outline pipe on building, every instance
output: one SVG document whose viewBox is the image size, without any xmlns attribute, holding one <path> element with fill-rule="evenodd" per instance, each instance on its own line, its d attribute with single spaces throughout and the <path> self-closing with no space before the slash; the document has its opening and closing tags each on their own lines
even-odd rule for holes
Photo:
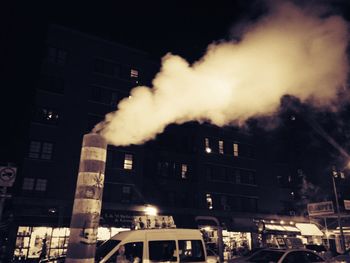
<svg viewBox="0 0 350 263">
<path fill-rule="evenodd" d="M 79 169 L 74 201 L 73 209 L 70 226 L 70 233 L 66 261 L 64 262 L 73 263 L 93 263 L 95 255 L 97 236 L 102 203 L 102 198 L 107 148 L 107 144 L 105 140 L 101 135 L 94 133 L 84 134 L 82 145 Z"/>
</svg>

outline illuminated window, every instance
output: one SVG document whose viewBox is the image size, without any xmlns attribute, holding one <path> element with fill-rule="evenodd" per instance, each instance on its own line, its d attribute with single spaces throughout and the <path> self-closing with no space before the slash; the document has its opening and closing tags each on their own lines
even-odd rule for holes
<svg viewBox="0 0 350 263">
<path fill-rule="evenodd" d="M 47 181 L 46 179 L 37 179 L 36 184 L 35 190 L 38 191 L 46 191 Z"/>
<path fill-rule="evenodd" d="M 186 179 L 187 178 L 188 168 L 187 164 L 181 164 L 181 177 L 182 179 Z"/>
<path fill-rule="evenodd" d="M 207 153 L 211 153 L 210 142 L 209 143 L 209 138 L 205 138 L 205 150 Z"/>
<path fill-rule="evenodd" d="M 130 72 L 130 77 L 133 79 L 137 79 L 139 74 L 138 70 L 134 69 L 131 69 Z"/>
<path fill-rule="evenodd" d="M 133 168 L 133 155 L 131 154 L 125 154 L 124 161 L 124 169 L 127 170 L 132 170 Z"/>
<path fill-rule="evenodd" d="M 25 190 L 33 190 L 34 188 L 34 183 L 35 179 L 33 178 L 27 178 L 27 177 L 23 179 L 22 189 Z"/>
<path fill-rule="evenodd" d="M 224 154 L 224 142 L 221 140 L 219 140 L 219 152 L 220 154 Z"/>
<path fill-rule="evenodd" d="M 211 195 L 212 194 L 206 194 L 206 200 L 208 209 L 212 210 L 213 208 L 213 201 Z"/>
<path fill-rule="evenodd" d="M 34 121 L 46 124 L 57 124 L 59 119 L 59 115 L 58 111 L 53 109 L 47 108 L 37 108 L 34 118 Z"/>
<path fill-rule="evenodd" d="M 233 154 L 235 157 L 239 156 L 239 147 L 237 143 L 234 143 L 233 146 Z"/>
</svg>

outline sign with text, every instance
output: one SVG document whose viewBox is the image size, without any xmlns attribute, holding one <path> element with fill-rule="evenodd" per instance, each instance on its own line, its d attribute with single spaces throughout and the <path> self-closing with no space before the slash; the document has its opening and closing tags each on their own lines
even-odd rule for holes
<svg viewBox="0 0 350 263">
<path fill-rule="evenodd" d="M 344 206 L 345 210 L 350 210 L 350 200 L 344 200 Z"/>
<path fill-rule="evenodd" d="M 332 201 L 324 201 L 326 202 L 312 203 L 308 204 L 307 207 L 309 216 L 318 216 L 334 214 L 334 210 L 333 203 Z"/>
</svg>

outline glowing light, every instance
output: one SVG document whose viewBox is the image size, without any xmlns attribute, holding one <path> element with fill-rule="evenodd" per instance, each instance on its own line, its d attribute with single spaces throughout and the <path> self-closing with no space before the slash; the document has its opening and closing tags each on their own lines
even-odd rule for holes
<svg viewBox="0 0 350 263">
<path fill-rule="evenodd" d="M 292 225 L 295 223 L 292 221 L 290 221 L 289 224 Z"/>
<path fill-rule="evenodd" d="M 284 224 L 285 223 L 282 219 L 280 222 L 280 224 Z"/>
<path fill-rule="evenodd" d="M 213 229 L 209 226 L 207 226 L 203 228 L 205 231 L 211 231 Z"/>
<path fill-rule="evenodd" d="M 206 147 L 205 151 L 208 153 L 211 153 L 212 152 L 211 148 L 207 147 Z"/>
<path fill-rule="evenodd" d="M 158 214 L 158 212 L 157 208 L 153 206 L 149 206 L 147 205 L 144 210 L 145 214 L 147 215 L 154 216 Z"/>
</svg>

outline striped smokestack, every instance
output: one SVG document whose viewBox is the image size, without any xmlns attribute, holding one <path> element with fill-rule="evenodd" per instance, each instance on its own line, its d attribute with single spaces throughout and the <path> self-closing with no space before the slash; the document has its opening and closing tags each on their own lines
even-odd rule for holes
<svg viewBox="0 0 350 263">
<path fill-rule="evenodd" d="M 71 263 L 90 263 L 94 262 L 98 228 L 102 202 L 102 195 L 103 191 L 107 144 L 103 137 L 95 133 L 91 133 L 84 135 L 82 145 L 79 169 L 74 202 L 70 228 L 70 234 L 66 262 Z"/>
</svg>

